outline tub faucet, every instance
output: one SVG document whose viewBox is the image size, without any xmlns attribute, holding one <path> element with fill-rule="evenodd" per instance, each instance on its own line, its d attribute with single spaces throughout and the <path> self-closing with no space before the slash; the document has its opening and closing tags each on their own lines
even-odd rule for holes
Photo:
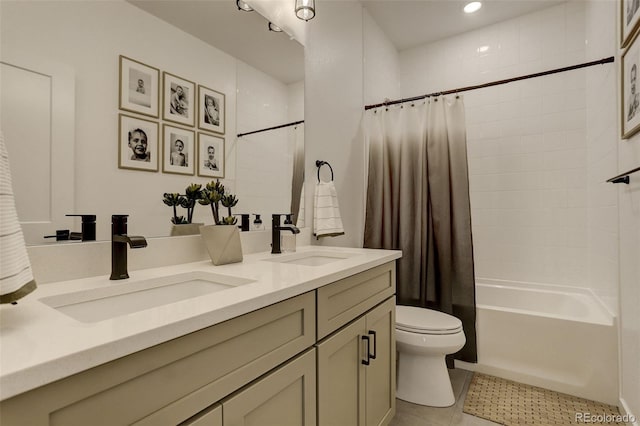
<svg viewBox="0 0 640 426">
<path fill-rule="evenodd" d="M 127 268 L 127 244 L 132 248 L 143 248 L 147 246 L 147 242 L 145 238 L 141 236 L 133 236 L 127 235 L 127 219 L 128 215 L 112 215 L 112 270 L 110 278 L 112 280 L 129 279 Z"/>
<path fill-rule="evenodd" d="M 282 215 L 280 214 L 272 214 L 272 247 L 271 254 L 277 254 L 281 253 L 281 231 L 286 230 L 296 234 L 300 233 L 300 229 L 292 224 L 285 226 L 281 226 L 280 220 Z"/>
</svg>

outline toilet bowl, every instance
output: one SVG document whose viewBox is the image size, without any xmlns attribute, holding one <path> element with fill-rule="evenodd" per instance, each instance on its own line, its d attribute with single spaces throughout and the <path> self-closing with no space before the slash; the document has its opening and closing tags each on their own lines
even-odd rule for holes
<svg viewBox="0 0 640 426">
<path fill-rule="evenodd" d="M 429 309 L 405 306 L 396 306 L 396 346 L 398 354 L 397 397 L 402 400 L 417 404 L 435 407 L 447 407 L 454 404 L 455 400 L 445 360 L 445 355 L 457 352 L 463 347 L 466 341 L 461 321 L 457 318 L 447 314 Z"/>
</svg>

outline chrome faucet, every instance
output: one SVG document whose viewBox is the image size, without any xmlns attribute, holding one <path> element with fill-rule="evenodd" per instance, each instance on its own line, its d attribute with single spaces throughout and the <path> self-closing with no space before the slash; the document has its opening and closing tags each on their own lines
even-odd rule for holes
<svg viewBox="0 0 640 426">
<path fill-rule="evenodd" d="M 127 268 L 127 244 L 132 248 L 143 248 L 147 246 L 147 242 L 145 238 L 141 236 L 131 236 L 127 235 L 127 219 L 128 215 L 112 215 L 112 270 L 110 278 L 112 280 L 129 279 Z"/>
<path fill-rule="evenodd" d="M 292 224 L 285 226 L 281 226 L 280 221 L 282 214 L 272 214 L 272 247 L 271 254 L 277 254 L 281 253 L 281 231 L 286 230 L 296 234 L 300 233 L 300 229 Z"/>
</svg>

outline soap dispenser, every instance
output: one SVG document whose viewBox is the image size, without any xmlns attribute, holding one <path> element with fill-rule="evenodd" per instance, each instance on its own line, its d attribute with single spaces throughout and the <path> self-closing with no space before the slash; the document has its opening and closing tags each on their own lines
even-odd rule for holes
<svg viewBox="0 0 640 426">
<path fill-rule="evenodd" d="M 282 252 L 296 252 L 296 233 L 283 233 L 281 236 L 281 246 Z M 286 214 L 285 217 L 284 225 L 293 225 L 292 218 L 292 214 Z"/>
</svg>

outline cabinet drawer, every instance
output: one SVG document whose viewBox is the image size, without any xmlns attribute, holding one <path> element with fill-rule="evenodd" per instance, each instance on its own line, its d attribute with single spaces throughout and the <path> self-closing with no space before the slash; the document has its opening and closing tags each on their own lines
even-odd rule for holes
<svg viewBox="0 0 640 426">
<path fill-rule="evenodd" d="M 315 299 L 313 291 L 241 316 L 117 360 L 2 402 L 2 421 L 8 424 L 50 425 L 108 425 L 131 424 L 138 421 L 137 425 L 174 425 L 183 421 L 304 350 L 315 343 Z"/>
<path fill-rule="evenodd" d="M 243 389 L 222 402 L 223 412 L 223 422 L 225 426 L 245 426 L 256 425 L 289 426 L 316 426 L 316 356 L 315 349 L 311 349 Z"/>
<path fill-rule="evenodd" d="M 383 301 L 395 293 L 395 262 L 390 262 L 317 289 L 317 328 L 318 340 L 323 338 Z"/>
<path fill-rule="evenodd" d="M 178 426 L 223 426 L 222 411 L 222 405 L 218 404 L 212 407 L 182 423 Z"/>
</svg>

